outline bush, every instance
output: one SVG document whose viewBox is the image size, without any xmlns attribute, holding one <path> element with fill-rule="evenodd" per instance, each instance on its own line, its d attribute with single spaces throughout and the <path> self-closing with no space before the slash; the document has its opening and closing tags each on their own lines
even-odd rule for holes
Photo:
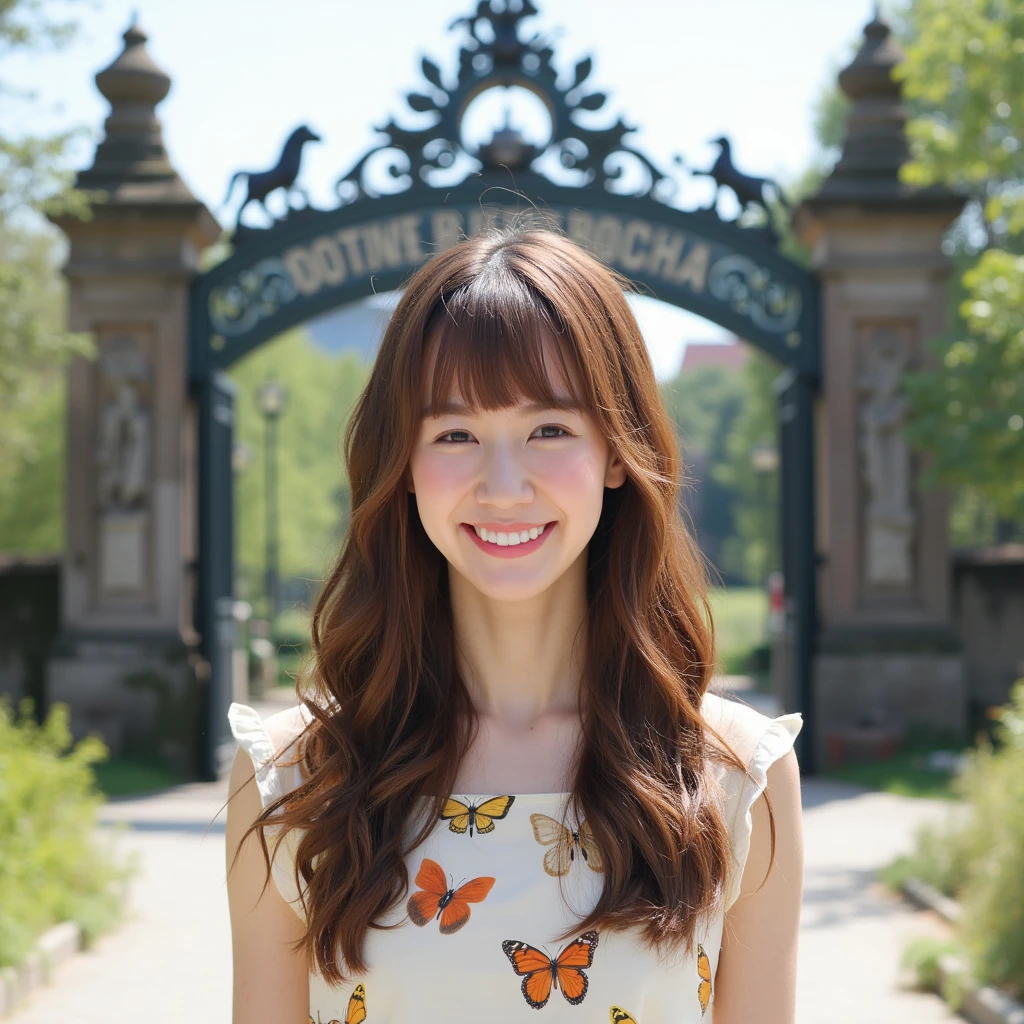
<svg viewBox="0 0 1024 1024">
<path fill-rule="evenodd" d="M 961 951 L 955 942 L 928 936 L 917 938 L 908 943 L 903 952 L 901 960 L 901 967 L 910 970 L 913 974 L 917 988 L 930 991 L 939 991 L 939 960 L 946 954 L 958 955 Z"/>
<path fill-rule="evenodd" d="M 68 919 L 80 924 L 86 943 L 115 924 L 122 914 L 122 898 L 117 888 L 134 872 L 134 865 L 118 864 L 113 849 L 100 843 L 96 834 L 97 809 L 104 799 L 96 789 L 92 765 L 109 755 L 101 739 L 89 736 L 73 746 L 67 705 L 53 704 L 42 726 L 35 723 L 32 699 L 22 699 L 16 716 L 6 698 L 0 699 L 0 967 L 19 963 L 45 928 Z"/>
<path fill-rule="evenodd" d="M 998 710 L 995 744 L 982 737 L 978 749 L 970 757 L 957 786 L 970 806 L 970 819 L 964 831 L 968 872 L 959 896 L 964 908 L 963 938 L 976 978 L 1005 987 L 1015 998 L 1024 994 L 1024 804 L 1024 678 L 1016 683 L 1009 703 Z"/>
<path fill-rule="evenodd" d="M 939 826 L 920 829 L 914 853 L 893 863 L 882 875 L 889 884 L 897 885 L 908 876 L 917 876 L 960 902 L 964 911 L 958 936 L 968 956 L 971 972 L 979 981 L 999 986 L 1017 999 L 1024 993 L 1024 850 L 1024 678 L 1016 683 L 1009 703 L 996 711 L 995 741 L 980 733 L 977 748 L 967 752 L 964 770 L 952 784 L 955 792 L 964 800 L 966 814 Z"/>
<path fill-rule="evenodd" d="M 899 858 L 881 872 L 882 880 L 895 890 L 899 890 L 904 882 L 911 878 L 917 878 L 927 883 L 947 897 L 957 898 L 968 877 L 970 852 L 967 832 L 960 821 L 950 816 L 944 824 L 923 823 L 916 831 L 913 854 Z"/>
</svg>

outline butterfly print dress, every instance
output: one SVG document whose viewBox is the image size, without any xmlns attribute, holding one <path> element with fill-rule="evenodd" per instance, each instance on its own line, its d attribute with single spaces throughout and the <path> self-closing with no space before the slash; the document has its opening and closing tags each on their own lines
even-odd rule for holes
<svg viewBox="0 0 1024 1024">
<path fill-rule="evenodd" d="M 687 956 L 677 952 L 661 962 L 633 933 L 582 931 L 557 939 L 594 906 L 602 889 L 604 863 L 588 826 L 566 814 L 567 793 L 452 793 L 427 840 L 408 856 L 410 890 L 382 924 L 401 924 L 393 930 L 370 930 L 364 947 L 369 970 L 341 987 L 328 986 L 316 970 L 310 974 L 310 1024 L 451 1024 L 462 1021 L 603 1024 L 707 1024 L 713 1020 L 715 974 L 721 950 L 724 913 L 698 924 L 696 949 Z M 706 695 L 705 709 L 713 705 L 716 728 L 729 740 L 742 734 L 752 755 L 748 766 L 754 782 L 732 769 L 720 768 L 724 818 L 733 845 L 725 903 L 726 909 L 736 900 L 749 846 L 752 806 L 765 785 L 767 768 L 790 749 L 803 723 L 799 713 L 771 719 L 740 703 Z M 274 758 L 268 730 L 254 708 L 232 703 L 228 716 L 234 736 L 253 759 L 263 806 L 300 782 L 299 766 L 277 767 L 294 755 L 294 741 Z M 291 831 L 280 844 L 272 863 L 272 877 L 280 892 L 301 917 L 292 868 L 298 836 Z M 297 736 L 310 717 L 304 705 L 280 714 L 291 723 L 287 735 Z"/>
</svg>

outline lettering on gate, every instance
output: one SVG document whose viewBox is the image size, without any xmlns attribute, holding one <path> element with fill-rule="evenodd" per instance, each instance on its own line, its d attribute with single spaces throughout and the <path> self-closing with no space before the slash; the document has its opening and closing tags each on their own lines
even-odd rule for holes
<svg viewBox="0 0 1024 1024">
<path fill-rule="evenodd" d="M 320 234 L 258 259 L 211 289 L 208 302 L 213 347 L 222 348 L 227 340 L 240 339 L 262 321 L 293 305 L 292 323 L 301 319 L 301 306 L 330 292 L 361 284 L 364 294 L 379 275 L 404 278 L 425 258 L 449 248 L 460 239 L 492 228 L 534 221 L 558 229 L 628 277 L 640 277 L 656 290 L 660 283 L 729 307 L 763 329 L 785 335 L 798 323 L 802 304 L 799 290 L 724 243 L 646 219 L 578 208 L 547 208 L 535 214 L 511 208 L 474 206 L 463 209 L 448 207 L 394 215 Z"/>
</svg>

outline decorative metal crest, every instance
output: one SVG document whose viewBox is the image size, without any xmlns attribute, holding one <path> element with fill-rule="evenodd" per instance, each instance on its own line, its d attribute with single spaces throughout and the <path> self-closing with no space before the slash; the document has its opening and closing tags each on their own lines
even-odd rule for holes
<svg viewBox="0 0 1024 1024">
<path fill-rule="evenodd" d="M 589 85 L 593 64 L 590 56 L 577 62 L 568 86 L 560 87 L 551 42 L 539 32 L 525 34 L 522 23 L 539 13 L 531 0 L 479 0 L 474 13 L 454 20 L 448 29 L 464 29 L 466 38 L 458 53 L 457 82 L 447 83 L 440 67 L 425 56 L 420 65 L 426 86 L 405 96 L 410 110 L 435 116 L 431 123 L 419 129 L 402 128 L 393 118 L 376 130 L 386 137 L 334 183 L 340 206 L 422 188 L 455 187 L 474 175 L 502 170 L 536 173 L 553 183 L 669 202 L 677 193 L 678 181 L 624 139 L 637 129 L 619 118 L 612 126 L 598 130 L 579 123 L 580 112 L 593 113 L 603 109 L 608 96 Z M 285 222 L 324 212 L 307 204 L 297 208 L 290 205 L 304 142 L 320 140 L 305 125 L 292 133 L 275 168 L 264 172 L 236 172 L 231 183 L 244 174 L 248 180 L 248 193 L 239 213 L 234 240 L 236 246 Z M 486 144 L 467 150 L 462 143 L 462 123 L 470 102 L 493 87 L 521 86 L 543 101 L 551 120 L 550 139 L 541 147 L 528 142 L 507 120 Z M 762 233 L 776 241 L 768 197 L 786 206 L 780 189 L 772 180 L 742 174 L 733 166 L 727 138 L 715 139 L 722 153 L 708 171 L 690 170 L 691 175 L 711 177 L 717 185 L 711 205 L 695 212 L 720 220 L 716 203 L 722 186 L 733 190 L 743 212 L 751 202 L 763 210 L 759 224 L 739 216 L 730 223 Z M 242 210 L 254 199 L 262 204 L 268 192 L 284 187 L 289 211 L 269 228 L 257 228 L 241 223 Z M 572 180 L 555 181 L 543 166 L 554 157 Z M 624 172 L 631 167 L 642 172 L 639 187 L 623 186 Z M 372 184 L 382 173 L 396 184 L 384 192 Z"/>
<path fill-rule="evenodd" d="M 390 174 L 411 188 L 420 182 L 430 184 L 433 177 L 451 167 L 462 153 L 474 158 L 478 166 L 468 168 L 461 181 L 479 169 L 524 170 L 552 150 L 565 170 L 581 172 L 580 186 L 598 185 L 613 191 L 629 160 L 646 170 L 644 187 L 632 194 L 648 194 L 667 200 L 677 184 L 644 155 L 622 140 L 636 129 L 620 119 L 610 127 L 598 130 L 582 126 L 576 117 L 580 111 L 593 112 L 603 109 L 608 96 L 587 84 L 594 64 L 589 56 L 576 64 L 570 84 L 560 88 L 551 44 L 538 32 L 525 39 L 521 23 L 539 12 L 530 0 L 509 0 L 501 6 L 493 0 L 480 0 L 473 15 L 455 19 L 448 28 L 464 27 L 469 37 L 458 53 L 458 81 L 449 88 L 438 65 L 424 56 L 420 66 L 429 88 L 423 92 L 410 92 L 406 98 L 412 111 L 437 114 L 433 124 L 414 132 L 401 128 L 393 119 L 379 129 L 388 139 L 362 157 L 335 185 L 344 203 L 379 195 L 367 182 L 366 169 L 376 155 L 391 152 Z M 517 130 L 507 123 L 484 145 L 467 154 L 460 141 L 463 117 L 470 102 L 491 87 L 521 86 L 543 101 L 551 120 L 551 135 L 546 147 L 537 147 L 524 141 Z"/>
</svg>

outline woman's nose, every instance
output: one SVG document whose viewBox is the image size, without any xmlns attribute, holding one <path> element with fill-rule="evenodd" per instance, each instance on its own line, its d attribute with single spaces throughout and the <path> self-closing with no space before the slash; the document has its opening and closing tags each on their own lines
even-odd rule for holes
<svg viewBox="0 0 1024 1024">
<path fill-rule="evenodd" d="M 502 443 L 489 446 L 482 460 L 477 496 L 482 502 L 498 505 L 515 505 L 533 500 L 533 490 L 528 471 L 523 459 L 512 443 Z"/>
</svg>

